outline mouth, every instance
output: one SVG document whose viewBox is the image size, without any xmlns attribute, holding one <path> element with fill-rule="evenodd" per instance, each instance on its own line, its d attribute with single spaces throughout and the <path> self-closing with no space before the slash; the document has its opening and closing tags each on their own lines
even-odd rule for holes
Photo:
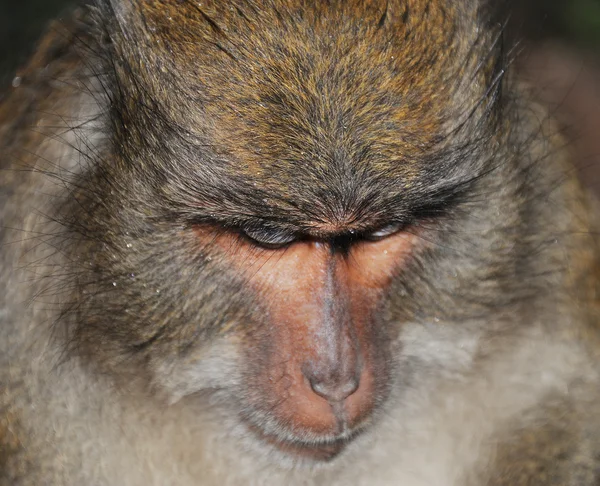
<svg viewBox="0 0 600 486">
<path fill-rule="evenodd" d="M 265 443 L 268 444 L 284 454 L 293 458 L 311 460 L 317 462 L 327 462 L 332 460 L 341 454 L 350 442 L 355 438 L 358 433 L 352 435 L 320 442 L 308 442 L 294 439 L 289 440 L 273 435 L 268 434 L 261 430 L 255 427 L 251 427 L 252 431 Z"/>
<path fill-rule="evenodd" d="M 274 438 L 267 438 L 267 442 L 275 447 L 280 451 L 289 456 L 323 462 L 331 461 L 339 455 L 345 448 L 350 440 L 347 439 L 341 439 L 326 443 L 311 443 L 313 444 L 299 442 L 281 441 Z"/>
</svg>

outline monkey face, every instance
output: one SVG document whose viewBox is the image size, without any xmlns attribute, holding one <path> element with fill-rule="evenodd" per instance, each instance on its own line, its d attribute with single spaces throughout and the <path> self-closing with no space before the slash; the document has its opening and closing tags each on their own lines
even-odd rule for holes
<svg viewBox="0 0 600 486">
<path fill-rule="evenodd" d="M 78 180 L 63 217 L 77 233 L 93 236 L 75 246 L 75 261 L 87 260 L 86 270 L 78 272 L 77 317 L 72 339 L 75 348 L 118 375 L 142 380 L 154 394 L 165 394 L 170 402 L 211 394 L 228 403 L 228 412 L 269 445 L 289 455 L 319 460 L 332 459 L 369 424 L 394 387 L 406 379 L 392 370 L 407 359 L 402 353 L 403 324 L 451 315 L 435 297 L 450 289 L 447 276 L 435 273 L 459 258 L 443 249 L 448 221 L 493 161 L 488 147 L 502 138 L 494 112 L 495 58 L 481 65 L 479 53 L 490 48 L 491 39 L 473 31 L 475 10 L 420 1 L 342 2 L 223 2 L 183 3 L 173 0 L 105 4 L 113 21 L 104 26 L 113 62 L 106 63 L 107 121 L 111 135 L 96 165 Z M 480 258 L 481 247 L 474 245 L 472 254 L 460 258 Z M 486 280 L 480 275 L 463 285 Z"/>
<path fill-rule="evenodd" d="M 334 237 L 305 237 L 277 244 L 255 240 L 263 235 L 246 236 L 232 245 L 232 235 L 222 234 L 212 240 L 223 253 L 223 259 L 237 266 L 236 271 L 244 277 L 244 286 L 252 292 L 252 300 L 260 311 L 242 332 L 242 347 L 247 365 L 243 382 L 247 384 L 248 406 L 243 416 L 260 431 L 265 440 L 291 452 L 324 459 L 336 454 L 350 438 L 356 434 L 370 417 L 377 402 L 385 397 L 389 383 L 389 347 L 384 345 L 386 324 L 381 318 L 386 289 L 394 271 L 409 253 L 415 237 L 393 226 L 370 235 L 371 241 L 357 234 Z M 210 227 L 198 232 L 200 239 L 209 239 Z"/>
</svg>

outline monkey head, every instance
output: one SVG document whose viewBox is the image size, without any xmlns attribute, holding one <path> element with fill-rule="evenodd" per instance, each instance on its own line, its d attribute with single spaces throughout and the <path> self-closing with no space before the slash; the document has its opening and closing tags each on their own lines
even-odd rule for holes
<svg viewBox="0 0 600 486">
<path fill-rule="evenodd" d="M 478 31 L 483 11 L 473 2 L 441 3 L 416 0 L 306 2 L 302 1 L 267 2 L 162 0 L 100 1 L 98 65 L 92 67 L 103 87 L 97 95 L 108 108 L 103 116 L 107 134 L 88 169 L 78 176 L 60 216 L 72 233 L 68 248 L 77 290 L 67 312 L 72 352 L 131 387 L 141 383 L 153 396 L 195 407 L 210 407 L 211 400 L 223 403 L 229 421 L 259 437 L 264 447 L 310 462 L 332 459 L 367 428 L 409 382 L 419 360 L 409 346 L 436 346 L 434 331 L 430 343 L 411 344 L 403 332 L 410 323 L 438 322 L 443 341 L 456 348 L 480 309 L 493 304 L 485 287 L 509 282 L 513 275 L 504 254 L 493 250 L 501 224 L 494 220 L 500 206 L 513 215 L 514 194 L 507 190 L 503 200 L 485 201 L 481 187 L 500 156 L 510 161 L 500 86 L 502 60 L 495 30 Z M 467 251 L 450 229 L 457 219 L 474 234 Z M 443 359 L 443 351 L 424 353 L 429 361 Z M 443 298 L 452 294 L 452 306 Z"/>
</svg>

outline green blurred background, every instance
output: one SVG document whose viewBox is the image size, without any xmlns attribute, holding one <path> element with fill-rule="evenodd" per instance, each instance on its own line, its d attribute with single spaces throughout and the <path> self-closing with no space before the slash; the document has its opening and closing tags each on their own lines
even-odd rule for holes
<svg viewBox="0 0 600 486">
<path fill-rule="evenodd" d="M 600 0 L 528 0 L 515 2 L 518 9 L 517 16 L 523 17 L 518 22 L 526 24 L 525 33 L 536 40 L 550 37 L 565 39 L 579 48 L 587 50 L 600 50 Z M 0 0 L 0 83 L 5 84 L 10 79 L 15 68 L 27 58 L 48 20 L 66 13 L 70 5 L 78 2 L 71 0 Z"/>
</svg>

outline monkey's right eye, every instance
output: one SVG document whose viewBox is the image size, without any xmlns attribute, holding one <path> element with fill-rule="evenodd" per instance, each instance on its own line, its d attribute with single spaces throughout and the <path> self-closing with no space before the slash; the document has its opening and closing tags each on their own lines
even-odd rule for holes
<svg viewBox="0 0 600 486">
<path fill-rule="evenodd" d="M 287 246 L 297 240 L 297 236 L 293 233 L 283 230 L 271 228 L 244 228 L 242 231 L 244 236 L 257 246 L 269 249 L 279 249 Z"/>
</svg>

